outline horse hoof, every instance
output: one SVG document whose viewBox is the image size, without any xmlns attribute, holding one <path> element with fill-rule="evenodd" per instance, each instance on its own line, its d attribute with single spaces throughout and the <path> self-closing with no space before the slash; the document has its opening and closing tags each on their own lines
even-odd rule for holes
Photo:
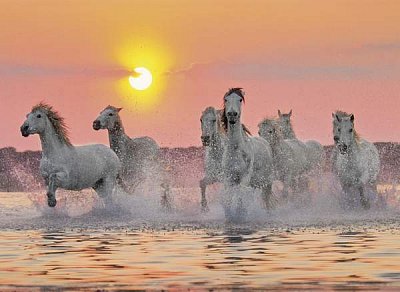
<svg viewBox="0 0 400 292">
<path fill-rule="evenodd" d="M 48 206 L 51 207 L 55 207 L 57 203 L 55 195 L 50 194 L 52 193 L 47 193 L 48 202 Z"/>
<path fill-rule="evenodd" d="M 209 207 L 208 206 L 207 201 L 202 201 L 201 204 L 201 210 L 203 213 L 207 213 L 209 211 Z"/>
<path fill-rule="evenodd" d="M 48 198 L 48 206 L 51 207 L 55 207 L 57 203 L 56 199 L 54 199 Z"/>
</svg>

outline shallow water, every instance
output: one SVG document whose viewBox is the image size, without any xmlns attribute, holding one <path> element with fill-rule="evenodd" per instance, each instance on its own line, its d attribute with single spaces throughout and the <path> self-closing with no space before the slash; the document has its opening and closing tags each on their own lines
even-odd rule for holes
<svg viewBox="0 0 400 292">
<path fill-rule="evenodd" d="M 253 220 L 237 225 L 227 224 L 217 203 L 211 204 L 211 210 L 206 216 L 196 211 L 198 204 L 190 204 L 183 199 L 185 208 L 168 215 L 150 207 L 143 212 L 128 213 L 124 211 L 114 214 L 83 214 L 80 198 L 67 204 L 80 206 L 80 210 L 67 214 L 59 212 L 46 213 L 34 207 L 30 194 L 16 193 L 2 193 L 0 207 L 0 289 L 69 288 L 74 290 L 91 288 L 112 290 L 116 289 L 207 288 L 255 288 L 266 287 L 319 289 L 323 287 L 335 289 L 350 285 L 358 288 L 400 287 L 400 218 L 396 209 L 375 211 L 358 211 L 343 213 L 321 207 L 310 212 L 305 210 L 282 209 L 259 220 Z M 84 199 L 85 204 L 90 204 L 91 199 Z"/>
</svg>

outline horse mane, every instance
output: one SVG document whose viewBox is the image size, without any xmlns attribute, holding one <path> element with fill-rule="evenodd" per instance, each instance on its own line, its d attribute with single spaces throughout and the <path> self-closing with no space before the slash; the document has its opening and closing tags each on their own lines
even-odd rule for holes
<svg viewBox="0 0 400 292">
<path fill-rule="evenodd" d="M 352 115 L 344 111 L 338 110 L 336 110 L 335 113 L 335 115 L 339 117 L 340 118 L 350 117 Z"/>
<path fill-rule="evenodd" d="M 230 88 L 224 95 L 223 99 L 225 100 L 225 96 L 226 97 L 234 93 L 238 95 L 243 99 L 243 103 L 245 103 L 245 96 L 244 98 L 245 93 L 243 90 L 243 88 L 237 87 L 233 88 Z M 219 110 L 220 114 L 220 120 L 221 128 L 225 134 L 227 131 L 227 126 L 228 128 L 227 122 L 228 124 L 225 112 L 225 105 L 224 105 L 222 110 Z M 245 135 L 250 136 L 252 135 L 250 131 L 247 126 L 242 123 L 242 128 L 245 134 Z"/>
<path fill-rule="evenodd" d="M 53 107 L 48 104 L 44 102 L 41 102 L 32 107 L 31 113 L 32 112 L 39 110 L 44 112 L 48 118 L 52 125 L 58 138 L 68 146 L 72 146 L 72 143 L 70 142 L 69 135 L 68 127 L 66 126 L 64 118 L 60 116 L 60 115 L 57 111 L 53 109 Z"/>
<path fill-rule="evenodd" d="M 340 118 L 347 118 L 345 117 L 349 118 L 352 114 L 350 114 L 344 111 L 338 110 L 336 110 L 334 114 Z M 353 131 L 354 135 L 356 141 L 358 142 L 362 139 L 360 135 L 358 133 L 354 127 Z"/>
<path fill-rule="evenodd" d="M 108 105 L 104 110 L 110 109 L 116 112 L 119 112 L 119 108 L 115 107 L 111 105 Z"/>
</svg>

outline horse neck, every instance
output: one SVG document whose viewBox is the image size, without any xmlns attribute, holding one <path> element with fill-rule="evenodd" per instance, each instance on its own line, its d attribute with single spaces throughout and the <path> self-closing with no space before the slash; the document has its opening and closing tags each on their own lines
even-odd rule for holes
<svg viewBox="0 0 400 292">
<path fill-rule="evenodd" d="M 214 136 L 213 134 L 210 143 L 210 144 L 207 148 L 208 152 L 211 156 L 216 157 L 222 156 L 223 148 L 222 142 L 222 138 L 219 132 L 217 130 L 217 134 L 216 132 Z"/>
<path fill-rule="evenodd" d="M 228 141 L 228 147 L 232 147 L 232 148 L 236 149 L 243 145 L 245 141 L 244 136 L 242 124 L 240 122 L 236 122 L 238 123 L 232 124 L 228 123 L 227 135 Z"/>
<path fill-rule="evenodd" d="M 64 150 L 68 148 L 72 147 L 60 139 L 53 126 L 52 125 L 48 125 L 45 130 L 45 131 L 39 134 L 41 142 L 42 150 L 42 156 L 45 157 L 53 157 L 57 155 Z"/>
<path fill-rule="evenodd" d="M 354 139 L 350 145 L 349 144 L 347 155 L 349 159 L 350 160 L 351 160 L 357 156 L 359 152 L 359 144 L 354 136 Z"/>
<path fill-rule="evenodd" d="M 129 138 L 126 134 L 121 120 L 118 120 L 112 129 L 108 129 L 109 135 L 109 140 L 111 149 L 112 149 L 119 155 L 123 151 L 124 143 Z"/>
<path fill-rule="evenodd" d="M 279 152 L 282 152 L 284 141 L 284 140 L 283 136 L 276 134 L 273 138 L 271 142 L 270 143 L 271 149 L 274 155 L 275 154 Z"/>
<path fill-rule="evenodd" d="M 293 128 L 291 124 L 283 126 L 283 135 L 284 139 L 296 139 L 296 136 L 294 132 Z"/>
</svg>

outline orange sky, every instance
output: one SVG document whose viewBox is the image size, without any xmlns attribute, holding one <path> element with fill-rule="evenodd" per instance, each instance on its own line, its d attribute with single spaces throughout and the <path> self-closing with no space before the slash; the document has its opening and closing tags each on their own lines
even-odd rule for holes
<svg viewBox="0 0 400 292">
<path fill-rule="evenodd" d="M 344 1 L 284 0 L 236 1 L 232 0 L 170 1 L 105 1 L 2 0 L 0 14 L 0 147 L 13 146 L 19 150 L 39 149 L 39 138 L 21 138 L 19 127 L 32 106 L 40 100 L 45 100 L 61 112 L 69 125 L 72 139 L 75 144 L 85 144 L 95 142 L 107 143 L 107 133 L 92 131 L 91 124 L 101 109 L 109 104 L 125 107 L 121 113 L 127 132 L 130 136 L 151 135 L 163 146 L 181 146 L 200 145 L 199 115 L 207 105 L 221 106 L 223 93 L 230 87 L 245 87 L 247 103 L 244 108 L 244 122 L 255 132 L 258 121 L 266 115 L 274 115 L 279 107 L 283 112 L 293 108 L 295 129 L 302 139 L 317 139 L 326 145 L 331 143 L 331 112 L 337 109 L 353 112 L 356 117 L 357 128 L 363 136 L 374 141 L 400 141 L 400 1 Z M 121 84 L 128 84 L 128 76 L 133 66 L 148 66 L 155 75 L 153 87 L 143 96 L 135 90 L 122 89 Z M 140 98 L 148 98 L 155 102 L 145 109 L 139 107 Z"/>
</svg>

